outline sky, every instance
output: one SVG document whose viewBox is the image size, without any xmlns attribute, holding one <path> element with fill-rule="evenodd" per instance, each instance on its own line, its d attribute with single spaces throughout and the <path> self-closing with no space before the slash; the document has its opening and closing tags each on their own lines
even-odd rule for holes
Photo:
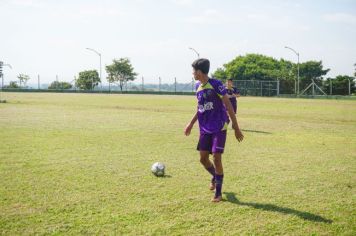
<svg viewBox="0 0 356 236">
<path fill-rule="evenodd" d="M 322 60 L 324 67 L 331 69 L 326 77 L 334 77 L 338 75 L 353 75 L 356 58 L 356 0 L 242 0 L 86 0 L 0 0 L 0 60 L 11 65 L 12 69 L 4 67 L 4 79 L 6 84 L 20 73 L 27 74 L 31 77 L 29 83 L 37 83 L 37 76 L 40 75 L 41 83 L 49 83 L 56 80 L 71 82 L 80 71 L 94 69 L 99 70 L 99 56 L 85 48 L 93 48 L 102 54 L 102 74 L 104 85 L 106 81 L 105 65 L 111 64 L 113 59 L 128 57 L 138 75 L 137 84 L 143 76 L 145 83 L 157 83 L 160 76 L 163 83 L 173 83 L 175 76 L 178 82 L 190 82 L 192 78 L 191 62 L 197 58 L 196 52 L 188 48 L 193 48 L 203 57 L 211 60 L 211 72 L 240 55 L 256 53 L 297 62 L 297 55 L 283 47 L 288 46 L 299 52 L 301 62 L 312 60 Z"/>
</svg>

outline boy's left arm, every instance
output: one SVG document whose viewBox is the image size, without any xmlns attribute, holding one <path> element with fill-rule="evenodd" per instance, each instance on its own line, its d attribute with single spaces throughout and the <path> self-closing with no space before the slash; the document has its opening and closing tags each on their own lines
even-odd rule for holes
<svg viewBox="0 0 356 236">
<path fill-rule="evenodd" d="M 234 94 L 236 98 L 240 97 L 240 91 L 237 89 L 235 89 Z"/>
<path fill-rule="evenodd" d="M 240 142 L 242 141 L 244 137 L 238 125 L 237 121 L 233 108 L 229 99 L 226 93 L 222 98 L 222 100 L 228 112 L 230 118 L 232 122 L 232 126 L 235 131 L 235 135 L 236 139 Z"/>
</svg>

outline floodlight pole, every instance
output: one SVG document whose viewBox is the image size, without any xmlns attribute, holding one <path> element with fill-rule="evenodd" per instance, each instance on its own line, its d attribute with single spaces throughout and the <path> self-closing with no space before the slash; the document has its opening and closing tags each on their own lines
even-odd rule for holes
<svg viewBox="0 0 356 236">
<path fill-rule="evenodd" d="M 100 67 L 99 69 L 100 73 L 100 77 L 101 89 L 102 91 L 102 72 L 101 57 L 101 53 L 100 53 L 97 51 L 91 48 L 85 48 L 88 50 L 92 51 L 98 55 L 99 57 L 99 61 Z M 93 86 L 94 82 L 93 84 L 93 78 L 92 81 L 92 89 L 93 91 Z"/>
<path fill-rule="evenodd" d="M 3 102 L 2 99 L 1 94 L 3 89 L 4 83 L 4 73 L 1 73 L 0 75 L 2 79 L 2 81 L 0 93 L 0 103 Z M 11 69 L 12 69 L 12 66 L 9 64 L 4 64 L 1 60 L 0 63 L 0 67 L 7 66 Z M 5 99 L 4 102 L 6 102 Z"/>
<path fill-rule="evenodd" d="M 298 80 L 297 85 L 297 95 L 299 95 L 299 52 L 298 52 L 292 48 L 287 46 L 285 46 L 285 48 L 290 50 L 294 52 L 297 56 L 298 57 L 297 72 L 297 82 Z"/>
<path fill-rule="evenodd" d="M 198 58 L 200 58 L 200 54 L 194 49 L 195 48 L 189 47 L 190 50 L 194 51 L 197 55 Z"/>
<path fill-rule="evenodd" d="M 2 83 L 1 88 L 3 88 L 4 84 L 4 76 L 3 72 L 1 76 L 2 78 Z M 11 70 L 12 68 L 13 67 L 9 64 L 4 64 L 1 66 L 6 66 L 10 68 Z"/>
</svg>

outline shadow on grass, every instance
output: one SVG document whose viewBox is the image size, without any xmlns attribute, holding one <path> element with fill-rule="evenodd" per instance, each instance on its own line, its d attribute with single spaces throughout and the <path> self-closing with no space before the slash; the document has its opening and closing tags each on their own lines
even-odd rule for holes
<svg viewBox="0 0 356 236">
<path fill-rule="evenodd" d="M 241 129 L 241 131 L 246 132 L 258 133 L 263 134 L 273 134 L 270 132 L 268 132 L 255 130 Z"/>
<path fill-rule="evenodd" d="M 172 178 L 172 176 L 170 175 L 166 175 L 166 174 L 162 176 L 155 176 L 158 178 Z"/>
<path fill-rule="evenodd" d="M 226 196 L 228 202 L 239 205 L 244 206 L 252 207 L 256 209 L 260 209 L 266 211 L 279 212 L 279 213 L 295 215 L 305 220 L 309 220 L 309 221 L 326 223 L 331 224 L 333 221 L 311 213 L 295 210 L 290 208 L 282 207 L 277 206 L 272 204 L 265 204 L 250 202 L 243 202 L 238 200 L 233 192 L 223 192 Z"/>
</svg>

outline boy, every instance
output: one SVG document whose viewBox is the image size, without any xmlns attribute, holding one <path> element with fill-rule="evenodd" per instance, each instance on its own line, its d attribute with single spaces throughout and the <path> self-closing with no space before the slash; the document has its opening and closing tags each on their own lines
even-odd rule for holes
<svg viewBox="0 0 356 236">
<path fill-rule="evenodd" d="M 233 81 L 232 79 L 228 79 L 226 83 L 227 91 L 228 96 L 233 107 L 234 112 L 236 115 L 237 111 L 237 98 L 240 97 L 240 93 L 238 89 L 234 87 L 233 86 Z"/>
<path fill-rule="evenodd" d="M 226 130 L 229 120 L 227 114 L 229 114 L 232 122 L 232 126 L 235 131 L 235 137 L 240 143 L 244 137 L 239 128 L 234 111 L 230 102 L 224 85 L 218 80 L 209 78 L 208 75 L 210 64 L 209 60 L 200 58 L 192 63 L 194 79 L 198 81 L 196 85 L 196 93 L 198 101 L 197 111 L 192 119 L 185 128 L 185 136 L 189 135 L 194 124 L 197 120 L 199 121 L 200 135 L 197 148 L 200 153 L 200 162 L 212 176 L 210 188 L 211 190 L 215 190 L 215 194 L 211 202 L 220 202 L 222 199 L 222 192 L 221 192 L 224 174 L 221 158 L 224 149 L 226 138 Z M 214 164 L 209 160 L 209 154 L 213 154 L 213 160 Z"/>
</svg>

